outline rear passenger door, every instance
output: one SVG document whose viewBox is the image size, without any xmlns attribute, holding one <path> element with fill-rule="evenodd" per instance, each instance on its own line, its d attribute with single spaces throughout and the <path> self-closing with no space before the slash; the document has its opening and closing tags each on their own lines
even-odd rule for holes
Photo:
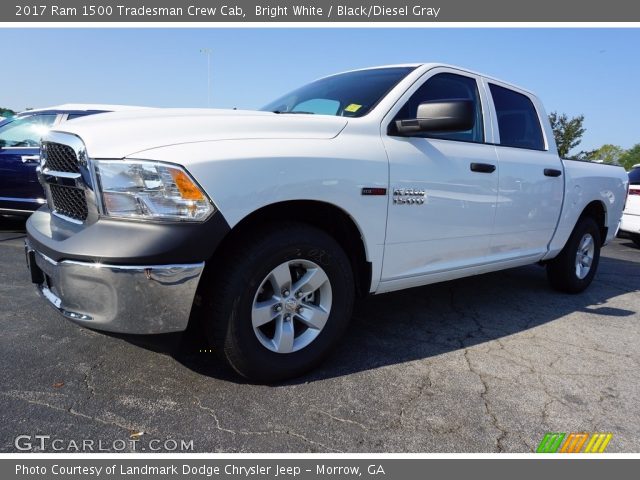
<svg viewBox="0 0 640 480">
<path fill-rule="evenodd" d="M 492 105 L 496 148 L 498 159 L 499 186 L 495 221 L 490 250 L 492 261 L 498 261 L 529 257 L 540 257 L 544 254 L 556 228 L 563 202 L 564 183 L 562 163 L 555 151 L 549 149 L 549 131 L 545 132 L 542 120 L 547 116 L 538 99 L 528 93 L 492 80 L 484 79 L 485 87 Z"/>
</svg>

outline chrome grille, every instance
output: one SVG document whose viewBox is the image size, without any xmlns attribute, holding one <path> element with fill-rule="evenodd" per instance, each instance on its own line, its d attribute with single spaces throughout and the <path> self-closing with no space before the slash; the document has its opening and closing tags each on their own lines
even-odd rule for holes
<svg viewBox="0 0 640 480">
<path fill-rule="evenodd" d="M 93 203 L 89 203 L 88 199 L 92 199 L 92 193 L 91 176 L 88 167 L 86 152 L 83 142 L 78 137 L 58 132 L 50 132 L 43 141 L 41 149 L 41 166 L 38 174 L 47 194 L 48 204 L 53 214 L 64 218 L 69 221 L 83 223 L 94 214 L 95 208 Z"/>
<path fill-rule="evenodd" d="M 84 222 L 88 214 L 88 210 L 84 190 L 79 188 L 65 186 L 53 184 L 49 184 L 49 190 L 51 194 L 51 198 L 55 212 L 75 220 Z"/>
<path fill-rule="evenodd" d="M 52 171 L 75 173 L 80 173 L 80 170 L 78 160 L 74 151 L 71 147 L 60 143 L 47 142 L 44 144 L 45 150 L 45 156 L 44 167 Z"/>
</svg>

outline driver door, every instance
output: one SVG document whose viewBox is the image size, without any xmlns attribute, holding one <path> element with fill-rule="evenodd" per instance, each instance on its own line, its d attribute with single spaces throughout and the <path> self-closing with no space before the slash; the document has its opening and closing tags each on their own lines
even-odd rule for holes
<svg viewBox="0 0 640 480">
<path fill-rule="evenodd" d="M 56 121 L 58 114 L 35 114 L 27 117 L 22 117 L 6 123 L 0 127 L 0 208 L 7 210 L 30 211 L 37 209 L 44 201 L 44 193 L 37 179 L 36 169 L 39 164 L 39 157 L 40 139 L 43 135 Z"/>
<path fill-rule="evenodd" d="M 427 73 L 425 80 L 407 93 L 384 120 L 382 136 L 390 166 L 390 194 L 382 280 L 382 286 L 386 282 L 389 290 L 422 284 L 452 278 L 447 275 L 486 263 L 493 229 L 498 189 L 498 167 L 495 147 L 489 143 L 491 139 L 490 123 L 485 92 L 478 76 L 447 68 L 438 68 Z M 416 133 L 409 136 L 400 135 L 394 129 L 397 120 L 417 118 L 417 106 L 423 102 L 471 100 L 474 106 L 474 123 L 471 130 L 441 133 Z"/>
</svg>

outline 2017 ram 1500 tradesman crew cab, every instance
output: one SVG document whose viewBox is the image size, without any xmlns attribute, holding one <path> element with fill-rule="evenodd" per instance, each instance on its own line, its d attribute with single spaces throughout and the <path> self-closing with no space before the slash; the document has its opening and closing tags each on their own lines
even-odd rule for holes
<svg viewBox="0 0 640 480">
<path fill-rule="evenodd" d="M 595 276 L 601 247 L 615 236 L 626 198 L 628 178 L 622 168 L 559 159 L 544 107 L 533 93 L 464 69 L 437 64 L 414 64 L 358 70 L 326 77 L 283 96 L 260 111 L 192 110 L 175 109 L 109 113 L 61 125 L 43 139 L 40 174 L 48 202 L 28 220 L 26 249 L 32 277 L 46 299 L 66 317 L 84 326 L 109 331 L 144 334 L 186 330 L 190 320 L 202 322 L 213 347 L 239 374 L 266 382 L 298 375 L 317 365 L 346 331 L 355 294 L 381 293 L 544 261 L 553 287 L 573 294 L 586 288 Z"/>
</svg>

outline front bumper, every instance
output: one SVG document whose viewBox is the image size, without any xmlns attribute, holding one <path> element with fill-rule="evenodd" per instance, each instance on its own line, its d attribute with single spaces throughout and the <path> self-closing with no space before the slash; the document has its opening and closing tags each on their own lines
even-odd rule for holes
<svg viewBox="0 0 640 480">
<path fill-rule="evenodd" d="M 163 265 L 145 265 L 129 266 L 70 260 L 56 261 L 36 250 L 26 240 L 25 251 L 32 279 L 45 299 L 63 315 L 74 322 L 90 328 L 112 332 L 138 334 L 151 334 L 181 331 L 186 329 L 198 283 L 204 267 L 204 262 L 187 264 Z"/>
</svg>

